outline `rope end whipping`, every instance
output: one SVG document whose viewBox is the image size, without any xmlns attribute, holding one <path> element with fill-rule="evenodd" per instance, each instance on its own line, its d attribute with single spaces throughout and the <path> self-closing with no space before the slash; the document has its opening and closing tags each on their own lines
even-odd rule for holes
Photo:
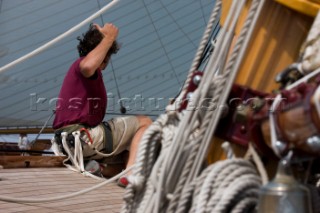
<svg viewBox="0 0 320 213">
<path fill-rule="evenodd" d="M 137 190 L 138 191 L 142 189 L 144 185 L 143 183 L 145 182 L 145 178 L 143 176 L 139 175 L 129 175 L 127 178 L 130 184 L 132 184 L 133 188 Z"/>
</svg>

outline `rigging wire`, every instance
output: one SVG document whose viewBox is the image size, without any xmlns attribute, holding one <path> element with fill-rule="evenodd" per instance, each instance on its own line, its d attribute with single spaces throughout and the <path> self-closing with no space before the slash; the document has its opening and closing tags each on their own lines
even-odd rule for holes
<svg viewBox="0 0 320 213">
<path fill-rule="evenodd" d="M 115 82 L 116 86 L 117 93 L 119 98 L 120 110 L 122 114 L 125 114 L 126 113 L 126 109 L 123 105 L 123 104 L 120 93 L 118 85 L 116 78 L 116 77 L 113 64 L 112 61 L 111 57 L 110 59 L 110 63 L 111 67 Z"/>
<path fill-rule="evenodd" d="M 210 38 L 207 43 L 205 48 L 204 49 L 203 53 L 200 59 L 200 62 L 197 68 L 198 70 L 200 66 L 204 64 L 202 63 L 207 63 L 208 58 L 210 57 L 214 49 L 214 44 L 213 46 L 214 39 L 216 39 L 218 32 L 219 34 L 220 28 L 220 24 L 221 23 L 217 22 L 210 36 Z M 204 69 L 206 66 L 207 65 L 204 65 Z"/>
<path fill-rule="evenodd" d="M 104 26 L 104 22 L 102 14 L 100 14 L 100 17 L 102 25 Z M 97 0 L 98 8 L 100 11 L 101 9 L 101 5 L 99 0 Z"/>
<path fill-rule="evenodd" d="M 202 70 L 205 70 L 206 66 L 207 66 L 208 60 L 212 53 L 214 49 L 213 42 L 214 38 L 215 40 L 220 30 L 220 24 L 221 23 L 217 22 L 212 31 L 207 43 L 206 44 L 202 53 L 202 55 L 200 59 L 199 58 L 199 63 L 196 69 L 197 70 L 199 70 L 201 66 L 203 66 Z M 183 89 L 182 86 L 179 91 L 173 100 L 176 100 L 179 96 Z M 185 84 L 187 80 L 187 78 L 184 83 Z"/>
<path fill-rule="evenodd" d="M 28 82 L 32 82 L 31 80 L 26 80 L 28 81 L 25 80 L 21 82 L 27 83 Z M 38 79 L 34 79 L 33 82 L 37 82 L 41 81 Z M 14 79 L 14 82 L 21 81 L 18 79 Z M 100 17 L 102 20 L 103 22 L 103 18 L 101 14 L 100 13 Z M 41 82 L 45 83 L 48 82 L 46 81 L 48 80 L 45 80 Z M 100 6 L 99 2 L 100 4 L 99 0 L 98 2 L 99 8 Z M 117 90 L 119 90 L 118 86 L 117 85 Z M 147 5 L 151 5 L 149 4 L 144 4 Z M 146 16 L 148 15 L 144 16 L 144 17 L 148 17 Z M 53 80 L 56 81 L 56 80 L 57 79 Z M 149 16 L 150 18 L 150 13 Z M 169 53 L 168 51 L 167 54 Z M 114 73 L 114 70 L 113 71 Z"/>
<path fill-rule="evenodd" d="M 126 114 L 126 109 L 123 105 L 122 99 L 121 97 L 119 88 L 116 77 L 113 64 L 112 59 L 111 57 L 110 59 L 110 63 L 111 67 L 115 82 L 116 86 L 116 90 L 118 95 L 120 107 L 120 111 L 122 114 Z M 100 14 L 100 17 L 101 21 L 103 27 L 105 23 L 103 18 L 102 14 Z M 100 11 L 101 7 L 99 0 L 97 0 L 97 3 Z"/>
<path fill-rule="evenodd" d="M 162 7 L 167 13 L 175 24 L 176 24 L 179 29 L 189 41 L 195 48 L 196 46 L 196 44 L 194 42 L 186 32 L 182 29 L 181 25 L 177 22 L 168 9 L 163 3 L 162 1 L 159 1 Z"/>
<path fill-rule="evenodd" d="M 161 45 L 167 58 L 170 65 L 174 74 L 175 74 L 175 77 L 180 87 L 181 87 L 181 84 L 178 77 L 176 72 L 175 71 L 174 66 L 172 64 L 167 52 L 163 43 L 160 36 L 158 31 L 153 20 L 147 7 L 147 6 L 143 0 L 142 2 L 146 10 L 148 16 L 155 31 Z"/>
<path fill-rule="evenodd" d="M 54 109 L 50 115 L 41 129 L 34 140 L 30 143 L 31 147 L 33 146 L 38 139 L 40 135 L 41 135 L 43 131 L 46 127 L 48 123 L 55 113 L 55 111 Z"/>
<path fill-rule="evenodd" d="M 207 25 L 207 21 L 206 21 L 204 13 L 203 8 L 204 7 L 201 0 L 199 2 L 201 10 L 202 15 L 204 22 L 205 25 Z"/>
</svg>

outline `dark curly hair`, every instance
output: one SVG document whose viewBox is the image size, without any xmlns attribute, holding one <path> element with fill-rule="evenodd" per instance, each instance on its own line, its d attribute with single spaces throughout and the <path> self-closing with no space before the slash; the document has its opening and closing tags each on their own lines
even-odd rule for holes
<svg viewBox="0 0 320 213">
<path fill-rule="evenodd" d="M 79 43 L 77 47 L 79 54 L 80 57 L 85 56 L 91 51 L 100 43 L 103 38 L 103 36 L 97 28 L 92 24 L 90 24 L 89 30 L 84 34 L 82 34 L 82 37 L 77 37 L 77 40 L 79 40 Z M 120 48 L 120 46 L 117 41 L 114 41 L 107 54 L 108 58 L 109 57 L 113 54 L 116 54 Z"/>
</svg>

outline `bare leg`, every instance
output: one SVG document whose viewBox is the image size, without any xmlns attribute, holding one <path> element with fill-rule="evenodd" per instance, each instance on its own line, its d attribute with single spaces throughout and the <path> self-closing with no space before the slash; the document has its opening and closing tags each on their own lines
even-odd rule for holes
<svg viewBox="0 0 320 213">
<path fill-rule="evenodd" d="M 125 165 L 123 164 L 116 164 L 112 165 L 107 165 L 107 167 L 102 169 L 102 171 L 101 171 L 103 176 L 107 178 L 110 178 L 118 174 L 122 171 L 123 171 Z"/>
<path fill-rule="evenodd" d="M 143 135 L 144 131 L 149 127 L 152 122 L 152 121 L 149 117 L 143 116 L 137 116 L 137 117 L 139 121 L 139 127 L 135 135 L 132 140 L 130 147 L 129 156 L 128 161 L 126 167 L 129 167 L 134 164 L 137 155 L 139 144 Z"/>
</svg>

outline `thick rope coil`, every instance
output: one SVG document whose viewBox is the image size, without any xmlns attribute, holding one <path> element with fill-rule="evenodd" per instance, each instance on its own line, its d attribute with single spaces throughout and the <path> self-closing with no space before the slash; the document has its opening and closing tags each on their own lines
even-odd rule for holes
<svg viewBox="0 0 320 213">
<path fill-rule="evenodd" d="M 122 209 L 122 212 L 134 212 L 139 205 L 143 197 L 142 195 L 151 193 L 151 188 L 146 187 L 144 188 L 141 186 L 150 186 L 153 182 L 150 180 L 146 183 L 147 178 L 152 175 L 154 176 L 158 174 L 150 174 L 153 167 L 156 166 L 154 163 L 156 157 L 155 152 L 161 143 L 162 148 L 161 152 L 168 147 L 169 142 L 164 142 L 163 138 L 163 134 L 167 134 L 168 131 L 164 129 L 171 125 L 171 129 L 173 128 L 172 126 L 176 126 L 179 120 L 179 115 L 176 113 L 172 113 L 169 115 L 163 115 L 158 118 L 147 130 L 144 134 L 141 142 L 139 147 L 138 154 L 134 170 L 133 171 L 133 176 L 141 178 L 139 183 L 130 182 L 130 180 L 124 196 L 125 204 Z M 172 129 L 171 132 L 175 132 Z"/>
<path fill-rule="evenodd" d="M 199 199 L 199 196 L 201 189 L 203 183 L 208 176 L 208 175 L 212 170 L 212 169 L 216 167 L 216 164 L 211 164 L 213 165 L 210 165 L 204 170 L 202 172 L 197 178 L 193 180 L 192 184 L 189 185 L 193 186 L 193 187 L 189 189 L 193 191 L 188 192 L 191 193 L 191 198 L 192 196 L 191 202 L 187 198 L 189 197 L 185 196 L 185 203 L 192 203 L 191 204 L 187 209 L 186 204 L 185 206 L 183 202 L 180 202 L 181 206 L 178 206 L 178 212 L 187 212 L 187 210 L 189 210 L 188 212 L 195 212 L 195 208 Z M 181 207 L 184 208 L 184 211 L 182 211 Z"/>
<path fill-rule="evenodd" d="M 134 203 L 134 198 L 138 199 L 137 198 L 137 196 L 142 189 L 143 191 L 143 185 L 144 185 L 149 172 L 145 170 L 147 169 L 145 158 L 146 158 L 151 155 L 149 151 L 152 144 L 154 145 L 158 143 L 160 136 L 161 128 L 159 128 L 158 123 L 154 122 L 148 129 L 145 133 L 140 144 L 137 158 L 134 170 L 133 171 L 133 176 L 138 177 L 139 177 L 141 182 L 137 183 L 138 182 L 129 182 L 129 184 L 126 189 L 126 191 L 124 197 L 123 197 L 126 202 L 122 209 L 122 212 L 132 212 L 133 207 Z"/>
<path fill-rule="evenodd" d="M 158 199 L 165 199 L 161 195 L 151 196 L 155 191 L 156 188 L 157 190 L 157 183 L 162 181 L 161 178 L 162 178 L 161 174 L 165 173 L 164 169 L 166 168 L 162 166 L 164 165 L 164 163 L 167 158 L 168 153 L 170 153 L 172 141 L 174 136 L 174 133 L 177 127 L 178 123 L 179 122 L 173 122 L 178 120 L 175 120 L 177 119 L 171 118 L 169 123 L 163 129 L 163 138 L 161 142 L 162 146 L 162 148 L 158 158 L 155 165 L 154 166 L 151 174 L 150 175 L 150 181 L 146 184 L 147 192 L 151 193 L 152 191 L 152 194 L 150 194 L 146 193 L 143 198 L 141 204 L 138 209 L 138 212 L 142 212 L 147 211 L 147 209 L 153 208 L 153 206 L 156 205 Z M 152 198 L 151 200 L 149 199 Z"/>
<path fill-rule="evenodd" d="M 232 202 L 233 202 L 237 199 L 237 195 L 241 193 L 244 193 L 246 194 L 242 197 L 255 196 L 258 201 L 258 193 L 260 186 L 261 188 L 261 183 L 259 182 L 259 178 L 253 175 L 246 175 L 240 178 L 235 178 L 237 182 L 238 185 L 235 183 L 227 188 L 226 189 L 225 193 L 223 194 L 221 198 L 216 205 L 214 209 L 210 206 L 207 208 L 212 210 L 215 212 L 224 212 L 233 205 Z M 256 189 L 255 191 L 251 191 L 251 187 Z M 250 193 L 245 193 L 247 191 L 250 189 Z"/>
<path fill-rule="evenodd" d="M 209 174 L 201 188 L 201 192 L 199 196 L 199 200 L 197 210 L 198 208 L 200 212 L 204 212 L 206 204 L 210 199 L 213 204 L 220 200 L 221 194 L 234 180 L 234 179 L 240 175 L 245 174 L 250 174 L 255 172 L 251 164 L 250 166 L 247 161 L 239 160 L 231 160 L 233 161 L 226 160 L 217 165 L 216 169 L 215 169 Z M 214 194 L 210 193 L 214 192 Z"/>
<path fill-rule="evenodd" d="M 178 131 L 174 136 L 173 141 L 170 145 L 170 152 L 161 152 L 149 178 L 156 178 L 147 182 L 147 189 L 143 192 L 148 192 L 148 198 L 143 199 L 137 198 L 135 200 L 140 200 L 143 205 L 139 204 L 131 204 L 139 207 L 138 212 L 174 212 L 179 211 L 176 206 L 180 206 L 179 201 L 183 192 L 191 190 L 189 186 L 198 175 L 201 168 L 210 141 L 222 111 L 210 108 L 206 112 L 190 109 L 189 105 L 178 127 Z M 252 4 L 245 25 L 245 29 L 242 30 L 231 57 L 228 62 L 227 67 L 223 64 L 226 51 L 230 46 L 237 19 L 244 5 L 244 1 L 233 1 L 232 7 L 232 11 L 227 18 L 226 25 L 230 31 L 224 30 L 219 37 L 217 45 L 207 66 L 208 72 L 204 73 L 203 81 L 201 81 L 197 91 L 194 94 L 192 98 L 193 103 L 198 103 L 208 97 L 213 97 L 211 104 L 217 107 L 222 106 L 226 99 L 246 47 L 254 25 L 263 4 L 264 0 L 255 0 Z M 217 76 L 216 70 L 227 68 L 222 74 Z M 131 208 L 131 212 L 135 212 L 135 208 Z M 189 197 L 191 193 L 187 193 Z M 197 134 L 197 137 L 192 137 Z"/>
<path fill-rule="evenodd" d="M 249 197 L 245 197 L 245 198 L 239 201 L 234 207 L 231 211 L 231 213 L 238 213 L 251 212 L 255 212 L 255 210 L 254 209 L 258 202 L 258 199 L 256 198 Z"/>
<path fill-rule="evenodd" d="M 176 187 L 174 192 L 173 193 L 173 197 L 170 201 L 168 208 L 168 212 L 174 212 L 178 209 L 175 208 L 179 205 L 179 201 L 181 198 L 180 194 L 188 193 L 186 192 L 182 192 L 185 186 L 185 183 L 187 179 L 190 169 L 191 168 L 193 164 L 192 160 L 195 159 L 199 149 L 199 145 L 202 138 L 200 134 L 199 139 L 198 137 L 196 141 L 199 142 L 195 144 L 192 148 L 193 151 L 190 153 L 188 153 L 189 155 L 187 160 L 185 161 L 186 163 L 182 169 L 181 174 L 179 177 L 178 181 L 175 185 Z M 190 190 L 188 186 L 186 190 L 186 191 Z"/>
<path fill-rule="evenodd" d="M 199 213 L 206 212 L 244 212 L 245 209 L 249 210 L 253 210 L 258 200 L 258 192 L 261 185 L 261 181 L 253 165 L 248 161 L 241 159 L 229 159 L 224 161 L 220 161 L 210 166 L 196 179 L 200 183 L 194 184 L 200 188 L 195 188 L 193 198 L 192 205 L 189 212 L 195 212 Z"/>
<path fill-rule="evenodd" d="M 225 85 L 222 93 L 215 93 L 214 97 L 220 97 L 220 99 L 216 106 L 223 106 L 228 95 L 234 80 L 238 67 L 239 67 L 243 57 L 254 27 L 258 18 L 260 14 L 265 1 L 263 0 L 257 0 L 253 1 L 249 11 L 249 13 L 235 45 L 235 47 L 231 55 L 232 55 L 229 61 L 225 72 L 224 73 L 224 77 L 229 81 Z M 201 167 L 200 165 L 206 154 L 213 134 L 215 130 L 220 117 L 221 116 L 218 115 L 222 113 L 217 110 L 217 111 L 210 123 L 210 129 L 206 132 L 206 136 L 204 141 L 206 142 L 202 147 L 201 153 L 197 157 L 197 161 L 196 159 L 197 164 L 193 170 L 192 170 L 191 174 L 196 175 Z"/>
<path fill-rule="evenodd" d="M 193 181 L 190 185 L 189 183 L 187 190 L 184 190 L 184 192 L 182 194 L 177 207 L 177 213 L 181 213 L 188 212 L 189 208 L 190 210 L 193 205 L 194 207 L 197 200 L 198 202 L 198 197 L 200 193 L 201 187 L 203 183 L 207 177 L 211 170 L 209 169 L 213 167 L 213 165 L 211 165 L 205 169 L 201 174 L 201 175 L 194 180 Z"/>
</svg>

